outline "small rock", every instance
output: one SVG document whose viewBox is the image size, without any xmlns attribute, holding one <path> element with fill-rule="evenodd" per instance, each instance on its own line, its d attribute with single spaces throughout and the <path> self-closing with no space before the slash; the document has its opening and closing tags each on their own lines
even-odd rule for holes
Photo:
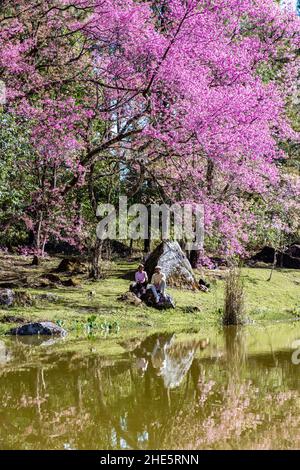
<svg viewBox="0 0 300 470">
<path fill-rule="evenodd" d="M 55 274 L 51 273 L 47 273 L 49 274 L 45 274 L 41 277 L 44 279 L 46 279 L 52 283 L 58 284 L 62 284 L 60 283 L 62 282 L 59 276 Z"/>
<path fill-rule="evenodd" d="M 200 308 L 197 306 L 186 306 L 181 308 L 184 313 L 196 313 L 201 312 Z"/>
<path fill-rule="evenodd" d="M 294 244 L 287 248 L 287 254 L 293 257 L 300 258 L 300 244 Z"/>
<path fill-rule="evenodd" d="M 128 292 L 118 297 L 118 300 L 125 302 L 128 304 L 138 306 L 142 304 L 142 300 L 137 297 L 136 295 L 131 292 Z"/>
<path fill-rule="evenodd" d="M 63 286 L 68 287 L 78 287 L 80 284 L 80 280 L 73 277 L 64 281 L 62 281 Z"/>
<path fill-rule="evenodd" d="M 53 335 L 58 336 L 66 336 L 67 332 L 63 328 L 52 322 L 37 322 L 35 323 L 29 323 L 16 328 L 11 329 L 7 334 L 12 335 L 19 335 L 23 336 L 32 335 L 45 335 L 49 336 Z"/>
<path fill-rule="evenodd" d="M 87 295 L 89 300 L 91 300 L 96 297 L 96 292 L 94 291 L 90 291 Z"/>
<path fill-rule="evenodd" d="M 9 307 L 13 305 L 15 299 L 15 295 L 14 291 L 8 288 L 4 289 L 0 289 L 0 306 L 2 306 Z"/>
<path fill-rule="evenodd" d="M 58 301 L 58 297 L 55 295 L 51 293 L 47 293 L 43 294 L 39 294 L 34 297 L 38 300 L 50 302 L 50 303 L 54 303 Z"/>
<path fill-rule="evenodd" d="M 64 258 L 56 269 L 55 271 L 61 273 L 67 273 L 67 272 L 80 274 L 84 274 L 87 270 L 85 265 L 77 259 L 75 258 Z"/>
<path fill-rule="evenodd" d="M 39 282 L 34 285 L 34 287 L 48 288 L 49 287 L 54 287 L 56 286 L 52 284 L 54 283 L 52 283 L 47 279 L 40 279 Z"/>
<path fill-rule="evenodd" d="M 36 254 L 33 258 L 31 265 L 32 266 L 39 266 L 40 264 L 40 260 L 38 256 Z"/>
<path fill-rule="evenodd" d="M 1 323 L 24 323 L 26 320 L 22 317 L 20 317 L 12 315 L 4 315 L 0 320 Z"/>
<path fill-rule="evenodd" d="M 13 302 L 15 306 L 23 307 L 32 306 L 34 303 L 34 299 L 31 294 L 25 291 L 16 291 L 15 293 L 15 297 L 14 302 Z"/>
</svg>

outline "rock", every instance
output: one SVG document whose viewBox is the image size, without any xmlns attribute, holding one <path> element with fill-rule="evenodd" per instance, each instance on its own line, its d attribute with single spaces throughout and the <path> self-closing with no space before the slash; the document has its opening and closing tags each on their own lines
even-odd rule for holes
<svg viewBox="0 0 300 470">
<path fill-rule="evenodd" d="M 165 294 L 165 296 L 164 297 L 160 296 L 159 302 L 157 303 L 154 296 L 152 291 L 149 289 L 147 289 L 146 294 L 142 296 L 142 300 L 149 306 L 157 309 L 162 310 L 173 308 L 175 308 L 175 304 L 173 300 L 169 294 Z"/>
<path fill-rule="evenodd" d="M 292 244 L 286 251 L 286 252 L 289 256 L 297 258 L 300 258 L 300 244 Z"/>
<path fill-rule="evenodd" d="M 284 252 L 280 251 L 277 252 L 277 261 L 276 266 L 279 267 L 293 269 L 300 269 L 300 257 L 294 255 L 298 254 L 298 245 L 293 245 Z M 269 263 L 269 264 L 273 263 L 274 259 L 274 254 L 275 250 L 271 247 L 264 247 L 261 251 L 251 258 L 251 261 L 258 262 Z"/>
<path fill-rule="evenodd" d="M 61 280 L 59 276 L 55 274 L 51 273 L 47 273 L 49 274 L 45 274 L 41 276 L 44 279 L 46 279 L 52 283 L 59 284 L 61 284 Z"/>
<path fill-rule="evenodd" d="M 14 291 L 8 288 L 4 289 L 0 289 L 0 306 L 9 307 L 13 305 L 15 299 L 15 295 Z"/>
<path fill-rule="evenodd" d="M 125 302 L 130 305 L 138 306 L 142 304 L 142 300 L 138 298 L 135 294 L 131 292 L 128 292 L 118 297 L 119 302 L 120 301 L 121 301 Z"/>
<path fill-rule="evenodd" d="M 31 266 L 39 266 L 40 264 L 40 260 L 38 256 L 36 254 L 33 258 L 32 263 L 31 261 Z"/>
<path fill-rule="evenodd" d="M 201 309 L 197 306 L 183 306 L 185 307 L 181 307 L 181 310 L 185 313 L 200 313 L 201 311 Z"/>
<path fill-rule="evenodd" d="M 279 258 L 277 265 L 277 266 L 285 268 L 294 269 L 300 269 L 300 258 L 291 256 L 285 253 L 284 252 L 281 259 Z"/>
<path fill-rule="evenodd" d="M 31 294 L 25 291 L 14 291 L 10 289 L 0 289 L 0 305 L 2 305 L 8 307 L 14 306 L 23 307 L 32 306 L 34 303 L 34 299 Z"/>
<path fill-rule="evenodd" d="M 43 287 L 61 286 L 62 285 L 66 287 L 78 287 L 80 284 L 80 280 L 73 277 L 70 278 L 65 280 L 60 278 L 57 274 L 49 273 L 44 275 L 43 275 L 41 279 L 40 280 L 40 285 Z"/>
<path fill-rule="evenodd" d="M 73 273 L 82 274 L 86 272 L 86 266 L 82 263 L 76 258 L 63 258 L 58 267 L 54 271 L 60 273 L 64 273 L 68 272 Z"/>
<path fill-rule="evenodd" d="M 34 323 L 29 323 L 16 328 L 11 329 L 7 334 L 12 335 L 18 335 L 22 336 L 33 335 L 45 335 L 49 336 L 53 335 L 58 336 L 66 336 L 67 332 L 62 328 L 56 324 L 52 322 L 38 322 Z"/>
<path fill-rule="evenodd" d="M 0 284 L 0 291 L 4 290 L 5 289 L 12 289 L 20 287 L 22 287 L 18 281 L 1 281 Z M 0 304 L 1 306 L 1 302 L 0 300 Z"/>
<path fill-rule="evenodd" d="M 156 266 L 158 265 L 162 267 L 162 271 L 166 274 L 167 282 L 167 286 L 189 289 L 196 289 L 197 285 L 191 265 L 187 258 L 184 254 L 178 242 L 164 241 L 150 254 L 145 263 L 145 269 L 148 274 L 150 280 Z"/>
<path fill-rule="evenodd" d="M 47 279 L 40 279 L 38 283 L 36 283 L 35 287 L 47 288 L 50 287 L 54 287 L 57 286 L 52 284 L 54 283 L 52 283 Z"/>
<path fill-rule="evenodd" d="M 47 293 L 43 294 L 39 294 L 34 297 L 38 300 L 54 303 L 58 301 L 58 297 L 55 295 L 51 293 Z"/>
<path fill-rule="evenodd" d="M 72 278 L 62 281 L 62 285 L 66 287 L 76 287 L 80 286 L 80 280 L 73 277 Z"/>
<path fill-rule="evenodd" d="M 95 297 L 96 299 L 96 291 L 92 291 L 88 292 L 87 296 L 90 301 L 94 299 Z"/>
<path fill-rule="evenodd" d="M 133 249 L 121 242 L 116 240 L 110 240 L 109 243 L 110 251 L 112 255 L 116 255 L 118 257 L 128 258 L 137 250 Z"/>
<path fill-rule="evenodd" d="M 22 317 L 20 317 L 12 315 L 4 315 L 0 320 L 1 323 L 25 323 L 26 320 Z"/>
<path fill-rule="evenodd" d="M 41 347 L 47 347 L 57 343 L 60 341 L 62 341 L 64 337 L 62 336 L 32 335 L 13 335 L 15 336 L 11 336 L 10 341 L 13 343 L 17 344 L 21 344 L 25 346 L 30 346 L 30 347 L 34 346 Z"/>
<path fill-rule="evenodd" d="M 25 291 L 15 291 L 15 296 L 14 303 L 13 301 L 14 306 L 23 307 L 31 306 L 34 305 L 34 299 L 30 293 Z"/>
<path fill-rule="evenodd" d="M 274 248 L 266 246 L 259 252 L 251 258 L 251 260 L 256 261 L 267 263 L 273 263 L 274 257 Z"/>
</svg>

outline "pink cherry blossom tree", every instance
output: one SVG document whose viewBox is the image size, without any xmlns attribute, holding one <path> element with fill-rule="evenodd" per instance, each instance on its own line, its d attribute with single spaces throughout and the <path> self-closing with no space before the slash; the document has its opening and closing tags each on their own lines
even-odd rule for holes
<svg viewBox="0 0 300 470">
<path fill-rule="evenodd" d="M 31 168 L 37 177 L 37 189 L 23 214 L 36 235 L 36 250 L 42 252 L 49 235 L 72 239 L 72 227 L 81 228 L 80 207 L 70 208 L 70 200 L 74 205 L 74 190 L 85 185 L 96 162 L 114 163 L 116 173 L 122 165 L 134 170 L 136 180 L 127 191 L 130 196 L 136 194 L 147 180 L 155 181 L 171 201 L 202 202 L 206 209 L 206 230 L 209 235 L 219 234 L 218 248 L 227 254 L 243 254 L 248 242 L 250 230 L 256 220 L 252 206 L 256 197 L 265 197 L 279 182 L 278 160 L 286 157 L 278 144 L 282 141 L 299 139 L 286 117 L 285 108 L 295 92 L 299 43 L 299 20 L 290 12 L 281 10 L 273 0 L 177 0 L 151 1 L 117 0 L 81 0 L 47 1 L 43 3 L 2 1 L 0 70 L 7 87 L 7 111 L 30 123 L 35 154 Z"/>
</svg>

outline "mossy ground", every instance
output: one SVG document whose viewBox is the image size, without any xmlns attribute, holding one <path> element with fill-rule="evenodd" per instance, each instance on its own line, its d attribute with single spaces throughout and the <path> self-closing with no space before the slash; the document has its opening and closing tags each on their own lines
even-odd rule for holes
<svg viewBox="0 0 300 470">
<path fill-rule="evenodd" d="M 134 270 L 136 263 L 118 262 L 113 264 L 113 269 L 107 278 L 98 282 L 92 282 L 82 278 L 81 287 L 66 288 L 28 289 L 32 294 L 52 292 L 59 298 L 56 303 L 40 302 L 31 307 L 18 307 L 7 309 L 0 309 L 0 335 L 6 332 L 15 325 L 1 322 L 5 315 L 23 316 L 27 321 L 50 320 L 58 323 L 68 330 L 70 338 L 83 337 L 90 333 L 107 337 L 109 335 L 125 338 L 130 336 L 130 332 L 148 332 L 166 329 L 176 331 L 187 329 L 196 329 L 200 327 L 208 327 L 219 324 L 222 315 L 225 271 L 208 271 L 195 274 L 211 281 L 211 288 L 209 293 L 184 291 L 169 289 L 169 293 L 174 297 L 177 306 L 175 310 L 160 311 L 144 306 L 132 306 L 118 300 L 117 297 L 128 290 L 129 280 L 124 278 L 125 274 Z M 263 323 L 294 320 L 300 317 L 300 271 L 290 270 L 275 270 L 271 283 L 267 281 L 270 269 L 243 268 L 242 273 L 245 283 L 247 316 L 256 322 Z M 58 259 L 45 260 L 40 268 L 25 267 L 24 259 L 14 257 L 10 258 L 11 269 L 14 273 L 26 271 L 40 275 L 43 270 L 49 271 L 52 267 L 58 264 Z M 95 295 L 91 300 L 88 295 L 90 291 L 94 291 Z M 198 307 L 198 311 L 194 311 L 189 307 Z"/>
</svg>

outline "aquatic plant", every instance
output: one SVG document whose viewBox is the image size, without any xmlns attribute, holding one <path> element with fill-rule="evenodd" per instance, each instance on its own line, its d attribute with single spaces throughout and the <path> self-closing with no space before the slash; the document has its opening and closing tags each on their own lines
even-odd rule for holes
<svg viewBox="0 0 300 470">
<path fill-rule="evenodd" d="M 244 285 L 241 277 L 241 273 L 240 269 L 232 268 L 229 272 L 226 279 L 225 290 L 225 298 L 223 320 L 223 325 L 238 325 L 242 323 L 244 316 L 245 311 L 244 292 Z"/>
</svg>

